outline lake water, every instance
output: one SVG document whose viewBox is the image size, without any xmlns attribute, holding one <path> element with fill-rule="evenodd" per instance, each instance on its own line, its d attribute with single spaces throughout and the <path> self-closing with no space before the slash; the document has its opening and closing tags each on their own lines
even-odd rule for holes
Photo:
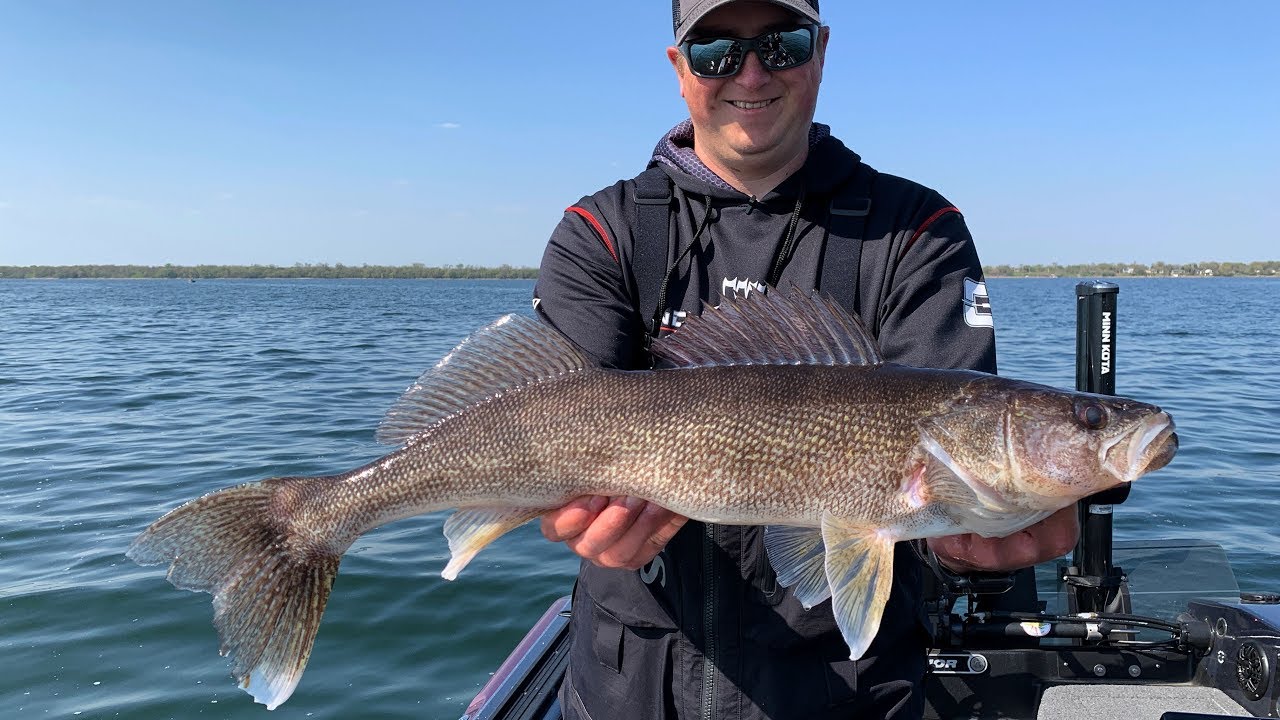
<svg viewBox="0 0 1280 720">
<path fill-rule="evenodd" d="M 372 440 L 381 415 L 407 385 L 472 330 L 507 312 L 529 312 L 529 281 L 5 281 L 0 283 L 0 626 L 0 702 L 6 717 L 266 718 L 266 710 L 235 687 L 218 652 L 208 595 L 178 591 L 164 581 L 161 567 L 137 567 L 122 556 L 132 538 L 167 509 L 213 489 L 272 476 L 323 474 L 349 469 L 387 451 Z M 1280 479 L 1280 281 L 1225 279 L 1137 279 L 1121 283 L 1117 360 L 1119 392 L 1163 405 L 1177 418 L 1182 450 L 1172 466 L 1141 482 L 1116 515 L 1116 538 L 1196 537 L 1224 545 L 1244 590 L 1280 590 L 1280 528 L 1274 510 Z M 554 598 L 568 592 L 577 564 L 565 549 L 545 543 L 531 524 L 489 548 L 452 584 L 439 578 L 447 553 L 440 514 L 396 523 L 365 535 L 345 558 L 306 673 L 295 695 L 270 718 L 457 718 L 497 665 Z M 1068 387 L 1074 384 L 1074 279 L 991 280 L 1002 374 Z"/>
</svg>

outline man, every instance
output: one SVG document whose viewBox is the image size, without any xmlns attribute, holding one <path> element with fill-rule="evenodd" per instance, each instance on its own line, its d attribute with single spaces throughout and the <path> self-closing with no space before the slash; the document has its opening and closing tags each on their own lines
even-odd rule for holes
<svg viewBox="0 0 1280 720">
<path fill-rule="evenodd" d="M 871 169 L 813 118 L 830 29 L 821 25 L 817 0 L 677 0 L 674 7 L 675 45 L 666 50 L 691 116 L 663 137 L 646 174 L 605 189 L 569 208 L 547 246 L 534 298 L 538 313 L 608 367 L 648 368 L 647 340 L 728 293 L 759 292 L 771 285 L 795 285 L 830 293 L 863 318 L 890 361 L 925 367 L 964 367 L 995 372 L 994 335 L 989 316 L 976 304 L 983 272 L 961 213 L 930 189 Z M 781 588 L 764 554 L 761 528 L 698 524 L 640 499 L 588 497 L 544 516 L 542 532 L 585 558 L 574 595 L 572 649 L 561 701 L 567 718 L 910 718 L 921 714 L 926 635 L 920 611 L 921 560 L 904 544 L 897 549 L 894 585 L 877 638 L 861 661 L 852 662 L 826 602 L 806 612 L 789 590 Z M 1066 553 L 1078 534 L 1073 508 L 1011 537 L 994 541 L 966 535 L 929 542 L 941 562 L 955 571 L 1011 570 Z M 655 442 L 681 442 L 655 428 Z"/>
</svg>

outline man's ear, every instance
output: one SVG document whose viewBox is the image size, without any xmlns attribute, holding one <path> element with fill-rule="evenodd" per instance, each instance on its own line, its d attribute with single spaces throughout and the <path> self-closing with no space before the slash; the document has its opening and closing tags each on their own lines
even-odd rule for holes
<svg viewBox="0 0 1280 720">
<path fill-rule="evenodd" d="M 666 53 L 668 59 L 675 71 L 680 88 L 681 97 L 684 97 L 684 83 L 689 72 L 684 56 L 679 51 L 677 47 L 672 46 L 667 48 Z"/>
<path fill-rule="evenodd" d="M 825 63 L 825 52 L 828 44 L 830 28 L 826 26 L 821 26 L 819 32 L 818 41 L 816 50 L 818 62 L 823 67 Z"/>
<path fill-rule="evenodd" d="M 677 47 L 672 46 L 666 49 L 666 54 L 669 61 L 676 71 L 678 75 L 682 75 L 685 70 L 683 62 L 683 56 Z"/>
</svg>

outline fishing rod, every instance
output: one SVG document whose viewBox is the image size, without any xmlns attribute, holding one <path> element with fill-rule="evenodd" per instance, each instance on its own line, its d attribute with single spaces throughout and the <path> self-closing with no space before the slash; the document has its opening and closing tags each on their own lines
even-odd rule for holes
<svg viewBox="0 0 1280 720">
<path fill-rule="evenodd" d="M 1088 642 L 1092 645 L 1110 646 L 1132 649 L 1164 649 L 1187 653 L 1203 652 L 1210 647 L 1213 637 L 1209 623 L 1192 618 L 1168 621 L 1150 617 L 1120 613 L 1094 613 L 1058 614 L 1003 612 L 969 612 L 962 617 L 952 615 L 948 630 L 952 641 L 943 647 L 974 649 L 992 646 L 1006 648 L 1016 647 L 1037 648 L 1044 638 L 1061 638 Z M 1147 630 L 1168 636 L 1153 640 L 1134 640 L 1140 630 Z"/>
</svg>

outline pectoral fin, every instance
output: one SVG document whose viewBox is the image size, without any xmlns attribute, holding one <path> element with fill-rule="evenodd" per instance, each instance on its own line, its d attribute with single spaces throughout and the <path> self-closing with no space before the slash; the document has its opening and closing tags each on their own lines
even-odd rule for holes
<svg viewBox="0 0 1280 720">
<path fill-rule="evenodd" d="M 834 617 L 850 650 L 850 658 L 856 660 L 864 654 L 877 633 L 892 584 L 893 562 L 895 538 L 873 527 L 845 522 L 828 514 L 823 517 L 822 534 L 826 549 L 825 569 L 832 596 Z"/>
<path fill-rule="evenodd" d="M 448 580 L 453 580 L 478 552 L 500 536 L 542 514 L 546 510 L 520 507 L 482 507 L 461 509 L 450 516 L 444 524 L 443 530 L 449 545 L 452 558 L 440 575 Z"/>
<path fill-rule="evenodd" d="M 825 560 L 826 554 L 821 530 L 817 528 L 786 526 L 767 526 L 765 531 L 763 543 L 780 585 L 793 588 L 794 594 L 807 610 L 831 597 L 831 591 L 827 581 Z"/>
<path fill-rule="evenodd" d="M 957 438 L 951 430 L 952 426 L 971 424 L 979 420 L 970 417 L 974 411 L 969 409 L 929 418 L 920 422 L 920 444 L 916 449 L 917 457 L 924 456 L 925 485 L 932 500 L 962 506 L 980 505 L 994 511 L 1003 512 L 1013 509 L 1012 502 L 982 478 L 999 477 L 1004 470 L 1002 455 L 996 454 L 979 467 L 969 467 L 957 461 L 947 447 L 964 442 L 964 438 Z"/>
</svg>

